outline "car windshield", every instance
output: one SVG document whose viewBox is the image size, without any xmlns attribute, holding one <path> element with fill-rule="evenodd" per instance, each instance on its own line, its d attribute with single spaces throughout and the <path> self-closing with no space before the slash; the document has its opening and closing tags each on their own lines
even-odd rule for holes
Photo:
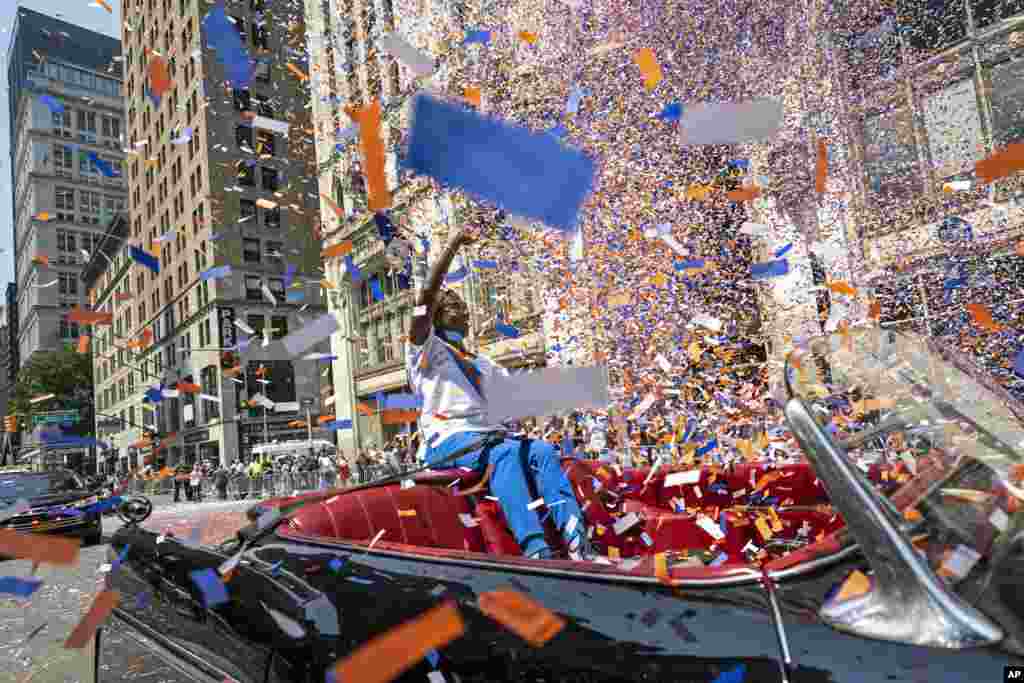
<svg viewBox="0 0 1024 683">
<path fill-rule="evenodd" d="M 917 549 L 926 554 L 937 573 L 950 581 L 960 581 L 1009 540 L 1009 533 L 1020 521 L 1024 491 L 1021 486 L 1024 457 L 1024 407 L 965 359 L 921 336 L 865 327 L 813 340 L 794 351 L 787 360 L 785 378 L 790 394 L 803 399 L 831 435 L 892 504 L 887 507 L 900 516 Z"/>
<path fill-rule="evenodd" d="M 82 490 L 86 488 L 83 481 L 75 474 L 68 472 L 21 472 L 17 473 L 0 473 L 0 499 L 7 500 L 16 500 L 20 498 L 30 498 Z"/>
</svg>

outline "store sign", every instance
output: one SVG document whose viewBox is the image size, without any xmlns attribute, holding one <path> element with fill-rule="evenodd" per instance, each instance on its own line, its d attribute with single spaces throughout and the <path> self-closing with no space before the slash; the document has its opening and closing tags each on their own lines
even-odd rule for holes
<svg viewBox="0 0 1024 683">
<path fill-rule="evenodd" d="M 234 323 L 235 319 L 235 313 L 233 307 L 218 307 L 219 337 L 219 345 L 221 349 L 234 347 L 237 343 L 235 327 Z"/>
<path fill-rule="evenodd" d="M 274 405 L 274 410 L 277 412 L 296 412 L 299 410 L 299 406 L 298 402 L 284 402 L 278 403 Z"/>
<path fill-rule="evenodd" d="M 210 440 L 210 433 L 208 429 L 202 429 L 204 430 L 199 430 L 185 434 L 184 441 L 186 444 L 190 444 Z"/>
</svg>

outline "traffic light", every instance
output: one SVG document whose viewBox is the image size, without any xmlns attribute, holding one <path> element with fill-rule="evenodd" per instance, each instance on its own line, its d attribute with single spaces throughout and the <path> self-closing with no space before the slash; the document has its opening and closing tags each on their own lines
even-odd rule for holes
<svg viewBox="0 0 1024 683">
<path fill-rule="evenodd" d="M 237 366 L 238 362 L 236 354 L 232 352 L 225 352 L 221 354 L 221 368 L 224 370 L 229 370 Z"/>
<path fill-rule="evenodd" d="M 15 415 L 9 415 L 4 418 L 5 431 L 8 433 L 18 433 L 17 418 Z"/>
</svg>

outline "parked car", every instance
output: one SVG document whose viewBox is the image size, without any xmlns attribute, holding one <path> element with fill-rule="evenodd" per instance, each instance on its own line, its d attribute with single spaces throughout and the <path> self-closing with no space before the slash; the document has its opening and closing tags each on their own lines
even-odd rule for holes
<svg viewBox="0 0 1024 683">
<path fill-rule="evenodd" d="M 90 488 L 82 478 L 71 470 L 59 469 L 35 471 L 27 467 L 0 467 L 0 527 L 27 533 L 51 533 L 81 537 L 84 544 L 96 544 L 102 541 L 102 513 L 98 505 L 103 495 L 102 487 Z M 27 502 L 28 507 L 5 519 L 4 508 L 9 508 L 23 500 Z"/>
<path fill-rule="evenodd" d="M 215 513 L 198 524 L 159 514 L 117 531 L 110 556 L 130 545 L 124 564 L 106 579 L 123 597 L 113 614 L 116 624 L 154 642 L 168 661 L 188 668 L 195 681 L 323 681 L 337 659 L 447 600 L 455 604 L 465 623 L 465 633 L 404 672 L 402 680 L 421 681 L 434 669 L 447 680 L 524 680 L 525 672 L 543 672 L 546 680 L 825 682 L 1002 680 L 1004 666 L 1024 664 L 1024 602 L 1019 591 L 1024 570 L 1023 409 L 968 367 L 921 338 L 863 330 L 816 341 L 786 364 L 786 424 L 805 458 L 788 462 L 748 461 L 725 467 L 630 469 L 579 460 L 562 461 L 603 556 L 586 561 L 525 559 L 477 474 L 455 469 L 408 474 L 340 491 L 319 492 Z M 564 620 L 564 627 L 542 646 L 534 647 L 484 612 L 484 597 L 499 588 L 523 593 Z M 956 426 L 935 432 L 912 453 L 888 438 L 893 450 L 879 454 L 878 438 L 914 429 L 923 421 Z M 212 570 L 228 596 L 216 605 L 193 571 Z M 864 416 L 877 410 L 883 404 L 889 417 L 872 423 Z M 857 455 L 865 443 L 873 451 L 868 463 Z"/>
</svg>

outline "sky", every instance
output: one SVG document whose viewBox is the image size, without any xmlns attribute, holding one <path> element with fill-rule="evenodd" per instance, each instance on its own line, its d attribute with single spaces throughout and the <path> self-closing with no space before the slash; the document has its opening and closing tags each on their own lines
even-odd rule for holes
<svg viewBox="0 0 1024 683">
<path fill-rule="evenodd" d="M 20 0 L 16 3 L 11 0 L 0 0 L 0 125 L 2 129 L 0 136 L 0 251 L 0 288 L 5 288 L 7 283 L 14 280 L 14 266 L 12 249 L 13 235 L 11 223 L 12 211 L 12 189 L 10 179 L 9 123 L 8 118 L 7 52 L 11 42 L 11 33 L 18 7 L 24 7 L 116 38 L 120 38 L 120 0 L 106 0 L 114 10 L 112 15 L 97 4 L 91 5 L 89 0 Z"/>
</svg>

